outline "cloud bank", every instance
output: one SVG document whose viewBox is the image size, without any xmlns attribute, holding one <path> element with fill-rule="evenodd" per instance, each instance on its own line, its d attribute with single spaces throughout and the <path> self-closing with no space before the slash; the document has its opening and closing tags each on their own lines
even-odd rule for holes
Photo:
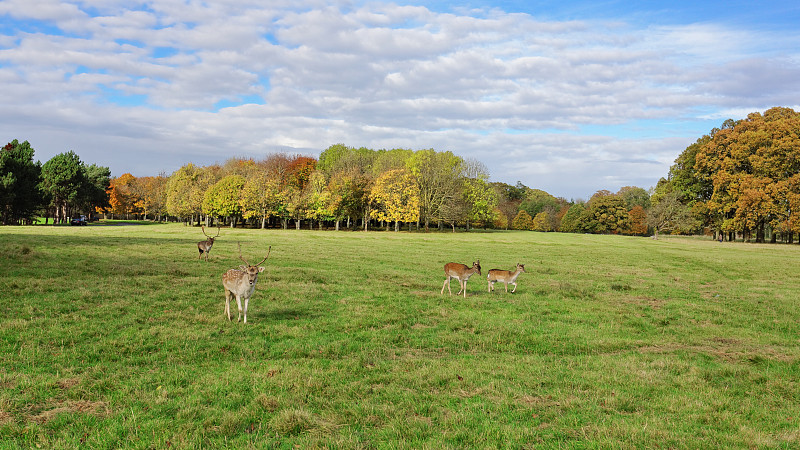
<svg viewBox="0 0 800 450">
<path fill-rule="evenodd" d="M 208 164 L 235 156 L 261 157 L 277 150 L 315 154 L 335 143 L 374 148 L 433 148 L 484 161 L 496 181 L 521 182 L 566 198 L 586 198 L 599 189 L 615 190 L 624 185 L 651 187 L 687 145 L 726 119 L 769 107 L 800 105 L 800 58 L 796 50 L 800 34 L 776 36 L 767 31 L 731 29 L 719 24 L 647 25 L 608 20 L 556 21 L 496 9 L 443 13 L 421 7 L 379 2 L 361 4 L 307 0 L 287 2 L 231 1 L 207 2 L 160 0 L 137 3 L 117 0 L 52 1 L 6 0 L 0 4 L 0 63 L 1 139 L 29 140 L 43 161 L 62 151 L 75 150 L 85 161 L 110 166 L 115 176 L 128 171 L 139 176 L 173 171 L 186 162 Z"/>
</svg>

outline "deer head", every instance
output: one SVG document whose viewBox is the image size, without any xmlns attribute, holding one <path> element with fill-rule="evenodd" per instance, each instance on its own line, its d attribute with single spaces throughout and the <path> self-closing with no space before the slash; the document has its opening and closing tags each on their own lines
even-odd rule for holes
<svg viewBox="0 0 800 450">
<path fill-rule="evenodd" d="M 257 275 L 266 268 L 259 266 L 267 260 L 271 251 L 271 245 L 268 250 L 268 253 L 262 261 L 255 265 L 250 265 L 243 257 L 241 251 L 241 247 L 240 243 L 237 243 L 239 251 L 239 258 L 246 264 L 239 266 L 239 270 L 246 273 L 248 276 L 250 285 L 254 285 L 256 283 Z"/>
</svg>

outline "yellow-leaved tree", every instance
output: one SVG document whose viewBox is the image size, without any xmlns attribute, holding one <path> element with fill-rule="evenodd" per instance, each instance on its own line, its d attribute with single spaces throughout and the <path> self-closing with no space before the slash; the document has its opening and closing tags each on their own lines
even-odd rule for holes
<svg viewBox="0 0 800 450">
<path fill-rule="evenodd" d="M 373 205 L 370 215 L 373 219 L 387 222 L 387 229 L 389 222 L 395 222 L 395 231 L 399 231 L 399 222 L 416 222 L 419 217 L 420 200 L 419 193 L 419 188 L 413 175 L 405 169 L 394 169 L 383 173 L 378 177 L 373 186 L 370 195 L 370 200 Z"/>
</svg>

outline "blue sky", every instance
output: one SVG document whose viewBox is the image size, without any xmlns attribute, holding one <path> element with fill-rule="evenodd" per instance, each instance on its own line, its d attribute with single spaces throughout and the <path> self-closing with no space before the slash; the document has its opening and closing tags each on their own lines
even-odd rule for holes
<svg viewBox="0 0 800 450">
<path fill-rule="evenodd" d="M 316 155 L 330 145 L 448 150 L 486 164 L 494 181 L 525 184 L 567 198 L 587 198 L 600 188 L 615 191 L 623 186 L 652 187 L 686 146 L 724 121 L 775 106 L 800 108 L 800 9 L 794 2 L 512 1 L 471 0 L 464 2 L 368 1 L 151 0 L 147 1 L 111 0 L 1 0 L 0 9 L 0 140 L 29 140 L 41 161 L 72 149 L 86 162 L 109 166 L 115 176 L 129 171 L 138 176 L 170 173 L 189 161 L 203 166 L 235 157 L 260 158 L 275 151 Z"/>
</svg>

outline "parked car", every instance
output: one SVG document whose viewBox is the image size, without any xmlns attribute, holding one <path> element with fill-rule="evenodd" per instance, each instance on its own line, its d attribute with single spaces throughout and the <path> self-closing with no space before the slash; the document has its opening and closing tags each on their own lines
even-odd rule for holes
<svg viewBox="0 0 800 450">
<path fill-rule="evenodd" d="M 86 219 L 85 216 L 82 216 L 71 219 L 70 224 L 73 225 L 79 225 L 77 226 L 83 225 L 87 225 Z"/>
</svg>

